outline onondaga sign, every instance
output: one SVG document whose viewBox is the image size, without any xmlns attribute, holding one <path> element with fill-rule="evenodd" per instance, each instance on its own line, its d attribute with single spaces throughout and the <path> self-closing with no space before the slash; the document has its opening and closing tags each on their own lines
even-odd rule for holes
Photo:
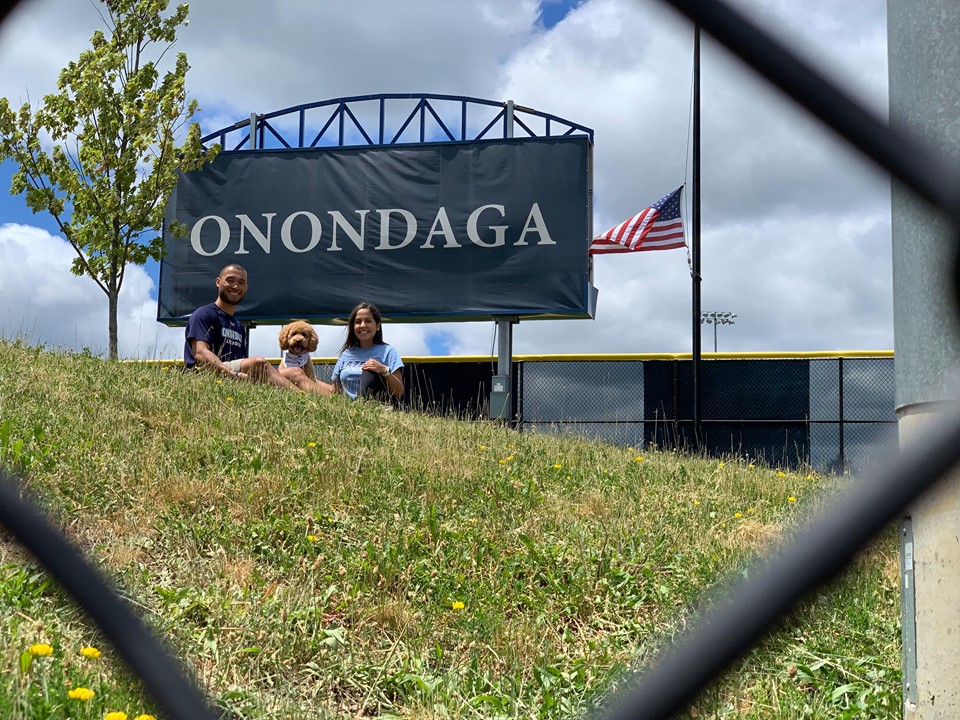
<svg viewBox="0 0 960 720">
<path fill-rule="evenodd" d="M 589 220 L 588 173 L 591 155 L 587 136 L 382 147 L 224 152 L 201 170 L 182 175 L 167 207 L 167 228 L 173 218 L 186 225 L 187 237 L 166 236 L 160 278 L 158 321 L 181 325 L 192 311 L 216 298 L 214 279 L 223 266 L 236 262 L 248 269 L 250 289 L 237 311 L 242 320 L 284 322 L 297 317 L 320 323 L 343 319 L 360 300 L 375 303 L 387 319 L 413 322 L 487 319 L 501 314 L 527 318 L 593 318 L 596 295 L 589 278 Z"/>
</svg>

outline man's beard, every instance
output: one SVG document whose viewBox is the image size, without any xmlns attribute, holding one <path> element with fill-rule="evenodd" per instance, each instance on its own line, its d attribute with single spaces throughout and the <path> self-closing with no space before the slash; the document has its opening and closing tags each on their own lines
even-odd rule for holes
<svg viewBox="0 0 960 720">
<path fill-rule="evenodd" d="M 244 293 L 240 293 L 240 297 L 235 301 L 231 300 L 227 293 L 227 289 L 221 288 L 218 293 L 218 297 L 220 301 L 226 304 L 231 305 L 236 305 L 243 299 Z"/>
</svg>

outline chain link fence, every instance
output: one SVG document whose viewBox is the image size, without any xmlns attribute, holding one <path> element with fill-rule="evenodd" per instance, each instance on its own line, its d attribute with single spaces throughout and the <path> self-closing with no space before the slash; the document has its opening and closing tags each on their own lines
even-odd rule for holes
<svg viewBox="0 0 960 720">
<path fill-rule="evenodd" d="M 859 470 L 896 436 L 893 353 L 851 356 L 798 353 L 789 357 L 728 357 L 701 361 L 700 369 L 702 447 L 709 455 L 740 457 L 773 466 L 840 472 Z M 522 431 L 574 435 L 625 446 L 694 449 L 692 363 L 689 358 L 637 357 L 612 359 L 599 355 L 578 359 L 516 356 L 512 369 L 515 425 Z M 406 388 L 404 403 L 408 409 L 467 419 L 486 419 L 494 362 L 487 358 L 450 358 L 408 358 L 404 372 Z M 320 367 L 317 376 L 328 379 L 330 367 Z"/>
<path fill-rule="evenodd" d="M 874 357 L 790 358 L 738 358 L 706 360 L 701 363 L 701 424 L 704 450 L 712 455 L 732 455 L 776 466 L 806 466 L 825 471 L 856 471 L 890 441 L 896 430 L 893 356 Z M 688 359 L 656 360 L 605 360 L 600 357 L 581 361 L 538 361 L 521 363 L 521 428 L 543 432 L 576 434 L 620 444 L 687 449 L 693 447 L 693 362 Z"/>
</svg>

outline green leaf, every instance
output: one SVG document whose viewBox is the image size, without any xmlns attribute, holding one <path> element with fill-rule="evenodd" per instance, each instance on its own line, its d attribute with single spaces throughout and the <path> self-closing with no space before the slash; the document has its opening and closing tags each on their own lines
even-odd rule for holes
<svg viewBox="0 0 960 720">
<path fill-rule="evenodd" d="M 20 654 L 19 665 L 21 673 L 25 675 L 29 672 L 35 657 L 28 651 L 24 651 Z"/>
<path fill-rule="evenodd" d="M 838 687 L 831 693 L 831 701 L 835 701 L 844 696 L 856 692 L 858 688 L 858 686 L 854 684 L 846 684 Z"/>
</svg>

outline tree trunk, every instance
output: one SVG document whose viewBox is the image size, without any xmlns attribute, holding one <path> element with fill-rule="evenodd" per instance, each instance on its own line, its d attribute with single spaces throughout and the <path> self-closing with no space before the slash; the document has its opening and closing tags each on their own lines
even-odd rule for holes
<svg viewBox="0 0 960 720">
<path fill-rule="evenodd" d="M 118 332 L 117 321 L 118 299 L 119 289 L 115 287 L 111 287 L 108 293 L 108 316 L 109 350 L 109 359 L 114 360 L 118 360 Z"/>
</svg>

